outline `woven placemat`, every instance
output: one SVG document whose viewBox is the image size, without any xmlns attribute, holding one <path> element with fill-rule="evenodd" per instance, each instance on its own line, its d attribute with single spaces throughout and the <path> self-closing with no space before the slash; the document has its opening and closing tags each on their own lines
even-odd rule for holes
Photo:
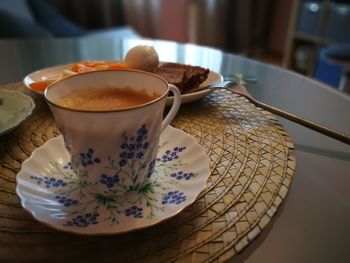
<svg viewBox="0 0 350 263">
<path fill-rule="evenodd" d="M 211 175 L 206 188 L 200 195 L 197 201 L 177 216 L 155 226 L 139 231 L 120 235 L 100 237 L 79 236 L 55 231 L 35 221 L 20 205 L 19 200 L 15 193 L 15 177 L 25 159 L 29 157 L 32 151 L 49 139 L 59 134 L 46 103 L 40 95 L 32 94 L 36 103 L 36 108 L 32 116 L 11 132 L 0 138 L 0 261 L 70 262 L 72 261 L 127 262 L 223 262 L 238 253 L 258 235 L 267 225 L 285 197 L 295 172 L 295 159 L 293 155 L 293 145 L 287 133 L 273 115 L 254 106 L 245 99 L 225 90 L 217 90 L 202 101 L 183 106 L 172 125 L 193 135 L 205 149 L 210 158 Z M 17 89 L 29 94 L 21 83 L 0 86 L 0 88 Z"/>
</svg>

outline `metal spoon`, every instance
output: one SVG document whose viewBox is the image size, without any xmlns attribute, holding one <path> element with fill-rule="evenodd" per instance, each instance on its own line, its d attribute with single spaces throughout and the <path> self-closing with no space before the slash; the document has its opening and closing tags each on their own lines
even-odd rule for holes
<svg viewBox="0 0 350 263">
<path fill-rule="evenodd" d="M 270 112 L 306 127 L 342 142 L 350 145 L 350 136 L 346 134 L 324 126 L 322 125 L 306 119 L 300 116 L 292 114 L 283 110 L 277 108 L 261 102 L 252 97 L 244 86 L 243 87 L 244 80 L 236 82 L 228 81 L 207 86 L 207 88 L 216 89 L 227 89 L 234 93 L 238 94 L 247 98 L 250 102 L 259 107 L 265 110 Z"/>
</svg>

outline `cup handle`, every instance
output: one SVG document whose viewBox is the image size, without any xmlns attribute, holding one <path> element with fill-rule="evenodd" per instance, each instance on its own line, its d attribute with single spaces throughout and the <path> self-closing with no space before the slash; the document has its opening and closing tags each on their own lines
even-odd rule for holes
<svg viewBox="0 0 350 263">
<path fill-rule="evenodd" d="M 173 92 L 173 101 L 172 106 L 170 110 L 165 118 L 162 123 L 161 130 L 161 132 L 168 126 L 176 115 L 180 107 L 181 103 L 181 94 L 178 88 L 175 86 L 171 84 L 169 84 L 169 90 Z"/>
</svg>

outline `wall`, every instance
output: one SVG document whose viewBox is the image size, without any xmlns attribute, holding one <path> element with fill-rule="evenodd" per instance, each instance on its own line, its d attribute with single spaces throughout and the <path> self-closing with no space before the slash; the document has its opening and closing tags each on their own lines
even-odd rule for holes
<svg viewBox="0 0 350 263">
<path fill-rule="evenodd" d="M 287 1 L 283 0 L 275 0 L 275 6 L 274 15 L 272 21 L 270 34 L 268 43 L 268 47 L 269 51 L 278 55 L 283 56 L 284 54 L 288 33 L 289 22 L 292 14 L 291 9 L 292 11 L 293 1 L 291 0 Z"/>
</svg>

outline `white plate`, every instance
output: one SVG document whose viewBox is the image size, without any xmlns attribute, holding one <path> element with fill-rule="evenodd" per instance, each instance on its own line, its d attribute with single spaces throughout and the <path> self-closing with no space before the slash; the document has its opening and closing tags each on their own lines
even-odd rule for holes
<svg viewBox="0 0 350 263">
<path fill-rule="evenodd" d="M 39 94 L 43 94 L 43 92 L 37 91 L 30 88 L 30 84 L 34 82 L 40 81 L 53 78 L 60 78 L 64 70 L 69 68 L 71 64 L 67 64 L 65 65 L 57 66 L 44 69 L 36 71 L 26 76 L 23 81 L 26 87 L 30 89 L 30 90 Z M 187 103 L 195 101 L 201 99 L 211 93 L 213 91 L 210 89 L 200 91 L 182 95 L 182 103 Z M 221 82 L 223 81 L 223 76 L 219 73 L 210 70 L 207 80 L 202 83 L 200 87 L 206 86 L 210 84 Z M 171 105 L 173 100 L 172 97 L 167 97 L 167 106 Z"/>
<path fill-rule="evenodd" d="M 209 94 L 214 90 L 212 89 L 205 89 L 195 92 L 181 95 L 182 100 L 182 104 L 193 102 L 203 98 Z M 223 81 L 223 76 L 220 74 L 216 72 L 212 71 L 210 71 L 208 75 L 208 77 L 200 86 L 200 87 L 204 87 L 210 85 L 210 84 L 219 83 Z M 170 95 L 167 99 L 166 105 L 169 106 L 173 103 L 173 99 Z"/>
<path fill-rule="evenodd" d="M 7 133 L 13 129 L 17 126 L 29 116 L 30 116 L 32 112 L 35 107 L 34 101 L 28 96 L 20 92 L 10 90 L 0 89 L 0 135 Z"/>
<path fill-rule="evenodd" d="M 116 234 L 140 229 L 154 225 L 177 214 L 195 201 L 200 192 L 205 188 L 207 180 L 210 174 L 209 159 L 204 150 L 193 138 L 181 130 L 168 126 L 161 135 L 155 171 L 147 182 L 148 186 L 142 193 L 133 192 L 120 196 L 116 196 L 106 183 L 99 181 L 95 184 L 104 184 L 105 191 L 99 193 L 89 184 L 79 183 L 77 176 L 73 173 L 69 165 L 70 157 L 64 146 L 63 137 L 61 136 L 51 139 L 33 152 L 30 158 L 23 162 L 22 167 L 16 178 L 17 182 L 16 193 L 20 198 L 22 206 L 28 211 L 39 221 L 59 230 L 88 235 L 99 234 Z"/>
</svg>

